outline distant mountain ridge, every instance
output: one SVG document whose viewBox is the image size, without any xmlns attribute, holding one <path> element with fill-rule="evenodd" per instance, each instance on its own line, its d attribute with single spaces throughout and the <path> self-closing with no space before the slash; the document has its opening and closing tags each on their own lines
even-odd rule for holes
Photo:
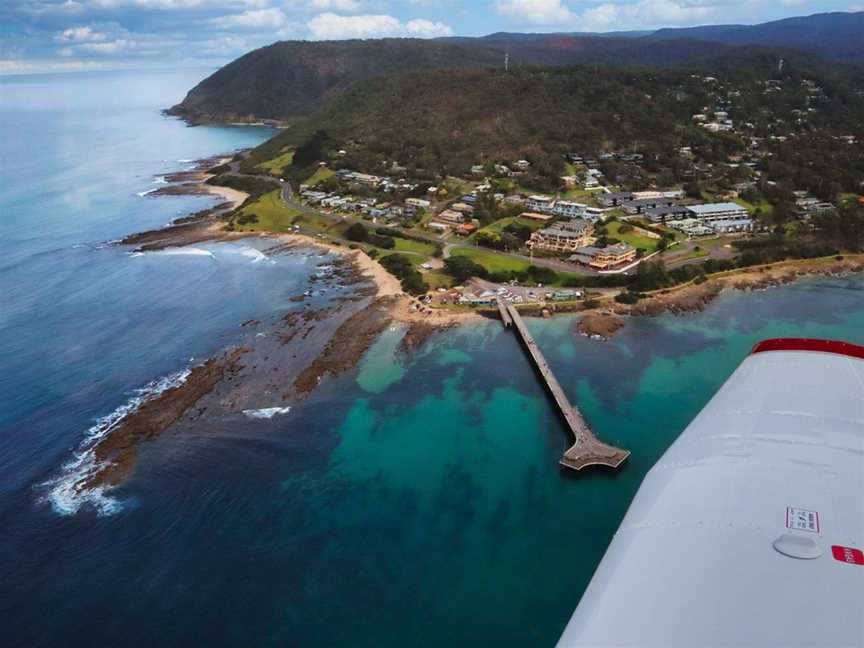
<svg viewBox="0 0 864 648">
<path fill-rule="evenodd" d="M 682 38 L 721 43 L 728 45 L 759 45 L 785 47 L 816 52 L 828 60 L 857 64 L 864 64 L 864 11 L 856 12 L 835 12 L 783 19 L 755 25 L 723 25 L 686 28 L 666 28 L 658 30 L 646 38 L 657 40 L 666 40 L 672 38 Z"/>
<path fill-rule="evenodd" d="M 711 62 L 721 64 L 743 60 L 760 50 L 765 57 L 794 55 L 795 51 L 817 52 L 823 59 L 864 65 L 864 12 L 820 14 L 749 26 L 734 25 L 660 30 L 646 35 L 641 32 L 621 32 L 613 35 L 497 33 L 478 38 L 452 37 L 431 40 L 390 39 L 334 41 L 283 41 L 252 51 L 225 66 L 193 88 L 182 102 L 167 111 L 195 123 L 261 120 L 292 121 L 315 112 L 359 82 L 377 76 L 446 69 L 460 70 L 502 67 L 507 53 L 512 65 L 557 66 L 584 64 L 597 65 L 673 67 Z M 782 49 L 766 51 L 766 47 Z"/>
</svg>

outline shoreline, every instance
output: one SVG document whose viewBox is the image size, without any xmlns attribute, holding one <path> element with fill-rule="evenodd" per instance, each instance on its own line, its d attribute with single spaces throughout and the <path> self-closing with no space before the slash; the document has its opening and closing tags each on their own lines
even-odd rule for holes
<svg viewBox="0 0 864 648">
<path fill-rule="evenodd" d="M 457 310 L 431 307 L 403 292 L 399 280 L 361 250 L 351 250 L 345 245 L 296 233 L 228 232 L 222 228 L 222 219 L 248 197 L 243 192 L 206 185 L 206 168 L 169 176 L 183 181 L 151 195 L 210 193 L 228 199 L 213 207 L 178 219 L 165 228 L 129 235 L 118 243 L 142 252 L 201 243 L 261 238 L 276 242 L 265 254 L 301 253 L 334 255 L 335 260 L 318 264 L 332 269 L 329 279 L 342 287 L 351 287 L 351 292 L 330 300 L 324 308 L 313 308 L 306 302 L 306 293 L 288 299 L 297 306 L 271 325 L 253 319 L 240 325 L 242 339 L 189 369 L 184 381 L 144 401 L 121 418 L 104 437 L 85 449 L 94 459 L 88 473 L 71 477 L 71 490 L 81 497 L 119 487 L 133 473 L 140 445 L 171 431 L 194 431 L 203 421 L 241 421 L 252 412 L 285 413 L 316 391 L 324 382 L 354 369 L 382 332 L 395 323 L 406 325 L 396 353 L 417 351 L 434 334 L 455 326 L 498 317 L 489 309 Z M 683 314 L 702 310 L 725 289 L 747 290 L 787 284 L 803 277 L 864 271 L 864 254 L 842 258 L 796 260 L 710 275 L 707 280 L 657 291 L 631 306 L 616 303 L 608 293 L 595 307 L 585 309 L 585 302 L 529 304 L 518 309 L 527 316 L 582 313 L 574 328 L 577 333 L 607 340 L 626 325 L 626 316 L 656 316 L 667 312 Z"/>
</svg>

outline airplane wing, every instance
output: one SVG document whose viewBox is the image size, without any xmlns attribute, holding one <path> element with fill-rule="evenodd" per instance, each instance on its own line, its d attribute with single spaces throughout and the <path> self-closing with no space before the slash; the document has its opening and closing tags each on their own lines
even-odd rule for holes
<svg viewBox="0 0 864 648">
<path fill-rule="evenodd" d="M 864 347 L 825 340 L 779 339 L 758 343 L 751 353 L 647 475 L 560 640 L 559 647 L 789 647 L 864 647 Z"/>
</svg>

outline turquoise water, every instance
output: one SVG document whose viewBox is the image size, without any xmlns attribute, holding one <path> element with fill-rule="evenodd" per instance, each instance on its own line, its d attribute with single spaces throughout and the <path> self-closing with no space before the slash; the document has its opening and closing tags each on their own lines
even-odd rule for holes
<svg viewBox="0 0 864 648">
<path fill-rule="evenodd" d="M 633 320 L 609 343 L 577 336 L 574 317 L 527 321 L 563 386 L 601 438 L 633 451 L 619 472 L 566 473 L 556 463 L 570 441 L 513 334 L 491 321 L 439 333 L 417 352 L 399 352 L 400 327 L 385 332 L 355 370 L 331 381 L 286 415 L 236 428 L 168 434 L 142 447 L 135 473 L 113 496 L 119 507 L 57 511 L 39 485 L 57 474 L 93 422 L 129 400 L 132 391 L 234 341 L 239 323 L 251 317 L 277 317 L 307 279 L 310 261 L 289 256 L 258 264 L 244 244 L 198 246 L 209 255 L 130 257 L 127 252 L 100 242 L 163 223 L 208 201 L 140 198 L 158 174 L 175 169 L 179 161 L 254 143 L 269 133 L 234 129 L 191 129 L 157 114 L 197 80 L 192 74 L 120 74 L 0 80 L 0 115 L 17 136 L 0 140 L 0 235 L 0 528 L 0 609 L 5 617 L 3 646 L 551 646 L 558 638 L 644 474 L 760 339 L 791 334 L 864 342 L 863 277 L 807 281 L 762 292 L 724 294 L 702 313 Z"/>
</svg>

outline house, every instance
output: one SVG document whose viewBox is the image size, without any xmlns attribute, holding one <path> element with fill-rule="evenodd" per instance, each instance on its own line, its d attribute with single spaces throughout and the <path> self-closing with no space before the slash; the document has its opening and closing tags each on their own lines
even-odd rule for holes
<svg viewBox="0 0 864 648">
<path fill-rule="evenodd" d="M 547 221 L 552 220 L 553 216 L 550 214 L 542 214 L 534 212 L 524 212 L 519 215 L 519 218 L 543 222 Z"/>
<path fill-rule="evenodd" d="M 571 218 L 579 217 L 583 215 L 587 206 L 583 204 L 575 202 L 563 200 L 557 200 L 554 204 L 552 211 L 556 216 Z"/>
<path fill-rule="evenodd" d="M 584 189 L 589 190 L 600 188 L 600 184 L 596 177 L 588 174 L 583 182 Z"/>
<path fill-rule="evenodd" d="M 470 172 L 474 175 L 482 175 L 485 173 L 485 169 L 483 165 L 474 165 L 470 168 Z"/>
<path fill-rule="evenodd" d="M 583 246 L 577 249 L 574 254 L 567 259 L 574 263 L 579 263 L 593 268 L 602 270 L 622 265 L 635 260 L 637 252 L 635 248 L 624 242 L 621 242 L 601 248 L 590 246 Z"/>
<path fill-rule="evenodd" d="M 694 217 L 707 225 L 713 221 L 728 220 L 744 220 L 749 219 L 749 214 L 745 208 L 735 203 L 727 202 L 721 203 L 713 203 L 689 206 L 688 209 Z"/>
<path fill-rule="evenodd" d="M 532 195 L 527 198 L 525 202 L 526 208 L 530 211 L 545 213 L 551 213 L 553 206 L 553 199 L 549 197 L 540 195 Z"/>
<path fill-rule="evenodd" d="M 427 209 L 431 206 L 431 202 L 427 200 L 416 198 L 410 197 L 404 200 L 406 205 L 411 205 L 417 208 Z"/>
<path fill-rule="evenodd" d="M 457 202 L 450 206 L 450 210 L 469 215 L 473 214 L 474 210 L 473 206 L 463 202 Z"/>
<path fill-rule="evenodd" d="M 573 252 L 580 247 L 588 245 L 593 241 L 593 225 L 581 218 L 577 218 L 570 221 L 554 224 L 548 228 L 541 229 L 533 233 L 527 244 L 530 250 L 537 249 L 555 252 Z"/>
<path fill-rule="evenodd" d="M 427 228 L 443 233 L 445 233 L 451 229 L 451 224 L 436 221 L 432 221 L 427 224 Z"/>
<path fill-rule="evenodd" d="M 527 171 L 531 167 L 531 163 L 527 160 L 521 159 L 512 164 L 513 166 L 520 171 Z"/>
<path fill-rule="evenodd" d="M 579 181 L 579 177 L 575 175 L 568 175 L 560 177 L 566 189 L 571 189 L 576 187 Z"/>
<path fill-rule="evenodd" d="M 448 222 L 454 224 L 458 224 L 464 222 L 464 217 L 462 213 L 450 209 L 446 209 L 437 215 L 437 219 L 441 221 Z"/>
<path fill-rule="evenodd" d="M 477 225 L 470 223 L 463 223 L 455 227 L 456 233 L 460 235 L 467 236 L 471 234 L 477 230 Z"/>
</svg>

